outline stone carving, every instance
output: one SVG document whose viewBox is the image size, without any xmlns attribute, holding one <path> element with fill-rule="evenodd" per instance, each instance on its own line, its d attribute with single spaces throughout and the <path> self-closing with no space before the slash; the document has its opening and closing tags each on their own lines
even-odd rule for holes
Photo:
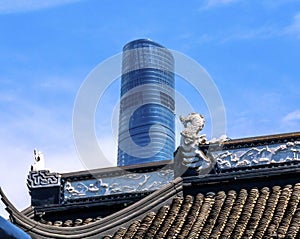
<svg viewBox="0 0 300 239">
<path fill-rule="evenodd" d="M 300 141 L 293 142 L 289 142 L 281 144 L 272 144 L 264 146 L 260 146 L 249 148 L 250 147 L 245 148 L 233 149 L 222 151 L 210 152 L 216 160 L 218 168 L 223 169 L 227 169 L 243 167 L 268 164 L 277 163 L 281 163 L 295 161 L 300 161 Z"/>
<path fill-rule="evenodd" d="M 88 193 L 86 192 L 95 193 L 106 194 L 108 188 L 108 184 L 104 183 L 103 183 L 101 179 L 96 179 L 98 180 L 89 180 L 80 182 L 72 183 L 67 181 L 64 188 L 67 193 L 74 196 L 78 195 L 79 196 L 84 196 Z"/>
<path fill-rule="evenodd" d="M 46 170 L 41 170 L 39 171 L 30 171 L 27 180 L 27 184 L 29 188 L 36 188 L 47 187 L 60 186 L 61 184 L 61 179 L 60 181 L 61 175 L 57 173 L 50 173 L 50 171 Z"/>
<path fill-rule="evenodd" d="M 199 149 L 199 145 L 203 145 L 207 142 L 206 135 L 202 135 L 198 136 L 199 132 L 203 129 L 205 122 L 204 118 L 201 114 L 191 113 L 186 117 L 180 116 L 180 120 L 185 128 L 181 133 L 180 152 L 180 157 L 181 163 L 187 167 L 196 169 L 197 173 L 203 173 L 210 169 L 212 165 L 212 161 L 207 157 L 203 151 Z"/>
<path fill-rule="evenodd" d="M 33 165 L 31 165 L 31 171 L 36 171 L 45 170 L 45 164 L 44 157 L 42 152 L 37 150 L 38 149 L 34 149 L 34 159 L 35 161 Z"/>
<path fill-rule="evenodd" d="M 204 135 L 198 136 L 199 133 L 203 128 L 205 124 L 205 120 L 203 116 L 201 114 L 197 114 L 193 112 L 186 117 L 182 116 L 180 116 L 180 120 L 184 127 L 185 127 L 183 131 L 182 130 L 181 135 L 186 145 L 194 143 L 205 143 L 206 141 L 206 135 Z"/>
<path fill-rule="evenodd" d="M 230 140 L 231 139 L 226 136 L 228 135 L 221 135 L 220 137 L 211 139 L 208 141 L 207 142 L 207 143 L 212 144 L 218 143 L 221 144 L 225 142 Z"/>
<path fill-rule="evenodd" d="M 79 181 L 66 181 L 64 187 L 64 200 L 79 198 L 85 198 L 99 196 L 118 194 L 151 191 L 157 190 L 174 179 L 174 173 L 172 169 L 167 169 L 163 170 L 140 174 L 134 173 L 118 176 L 107 178 L 92 179 Z"/>
</svg>

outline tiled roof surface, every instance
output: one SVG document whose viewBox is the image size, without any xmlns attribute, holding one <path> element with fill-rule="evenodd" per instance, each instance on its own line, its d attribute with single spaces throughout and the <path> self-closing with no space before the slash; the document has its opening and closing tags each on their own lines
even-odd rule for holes
<svg viewBox="0 0 300 239">
<path fill-rule="evenodd" d="M 99 217 L 95 217 L 97 218 L 89 218 L 81 219 L 83 218 L 78 218 L 74 220 L 70 220 L 70 219 L 63 221 L 48 221 L 43 219 L 39 221 L 40 223 L 48 225 L 52 225 L 58 227 L 74 227 L 78 226 L 85 225 L 98 221 L 99 221 L 103 218 Z"/>
<path fill-rule="evenodd" d="M 18 214 L 2 192 L 2 198 L 7 204 L 9 209 L 15 217 L 16 222 L 34 238 L 48 238 L 51 233 L 58 236 L 54 238 L 115 238 L 130 238 L 134 239 L 143 238 L 161 239 L 166 238 L 214 238 L 283 238 L 300 238 L 300 182 L 283 186 L 277 186 L 245 189 L 214 192 L 203 194 L 181 196 L 177 193 L 183 189 L 179 186 L 181 182 L 178 178 L 174 183 L 142 200 L 128 209 L 120 211 L 118 216 L 114 215 L 106 218 L 87 218 L 72 220 L 51 222 L 41 221 L 37 224 L 23 214 Z M 31 214 L 32 209 L 28 209 L 26 213 Z M 25 226 L 26 222 L 30 223 L 30 227 Z M 171 201 L 165 201 L 171 196 Z M 161 204 L 158 200 L 167 202 Z M 133 216 L 134 213 L 141 216 Z M 85 237 L 82 235 L 90 235 Z"/>
<path fill-rule="evenodd" d="M 136 239 L 143 238 L 153 238 L 157 239 L 168 238 L 227 238 L 300 238 L 300 206 L 299 202 L 300 196 L 300 183 L 293 185 L 287 185 L 283 187 L 275 186 L 272 188 L 265 187 L 261 189 L 253 188 L 250 190 L 243 189 L 238 192 L 232 190 L 227 192 L 209 193 L 205 195 L 199 194 L 194 197 L 188 194 L 185 198 L 179 197 L 175 197 L 171 205 L 161 207 L 157 213 L 150 212 L 141 220 L 134 221 L 131 225 L 126 228 L 119 228 L 114 235 L 110 235 L 103 237 L 104 239 L 115 238 L 113 239 L 130 238 Z"/>
</svg>

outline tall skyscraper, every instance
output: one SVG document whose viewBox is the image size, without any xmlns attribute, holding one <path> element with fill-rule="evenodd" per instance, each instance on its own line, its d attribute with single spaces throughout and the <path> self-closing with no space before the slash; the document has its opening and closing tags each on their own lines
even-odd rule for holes
<svg viewBox="0 0 300 239">
<path fill-rule="evenodd" d="M 172 159 L 175 148 L 175 117 L 174 113 L 175 107 L 174 94 L 174 60 L 170 51 L 159 44 L 147 39 L 140 39 L 127 43 L 123 49 L 121 88 L 121 97 L 119 121 L 118 148 L 118 166 L 131 165 L 158 161 Z"/>
</svg>

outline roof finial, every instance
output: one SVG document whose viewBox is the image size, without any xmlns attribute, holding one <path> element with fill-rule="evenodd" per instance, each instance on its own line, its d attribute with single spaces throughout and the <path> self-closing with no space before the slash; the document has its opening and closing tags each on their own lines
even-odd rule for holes
<svg viewBox="0 0 300 239">
<path fill-rule="evenodd" d="M 35 161 L 33 165 L 31 165 L 31 171 L 38 171 L 45 170 L 45 163 L 43 153 L 40 151 L 39 151 L 35 148 L 33 152 L 34 155 L 34 159 Z"/>
</svg>

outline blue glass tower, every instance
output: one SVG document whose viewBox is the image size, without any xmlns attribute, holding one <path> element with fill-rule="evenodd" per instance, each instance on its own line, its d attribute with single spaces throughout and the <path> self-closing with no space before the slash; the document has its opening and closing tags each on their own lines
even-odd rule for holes
<svg viewBox="0 0 300 239">
<path fill-rule="evenodd" d="M 174 60 L 171 52 L 164 47 L 148 39 L 140 39 L 127 43 L 123 49 L 121 88 L 121 97 L 119 121 L 118 148 L 118 166 L 123 166 L 172 159 L 175 148 L 175 118 L 174 113 L 175 107 L 174 94 Z"/>
</svg>

